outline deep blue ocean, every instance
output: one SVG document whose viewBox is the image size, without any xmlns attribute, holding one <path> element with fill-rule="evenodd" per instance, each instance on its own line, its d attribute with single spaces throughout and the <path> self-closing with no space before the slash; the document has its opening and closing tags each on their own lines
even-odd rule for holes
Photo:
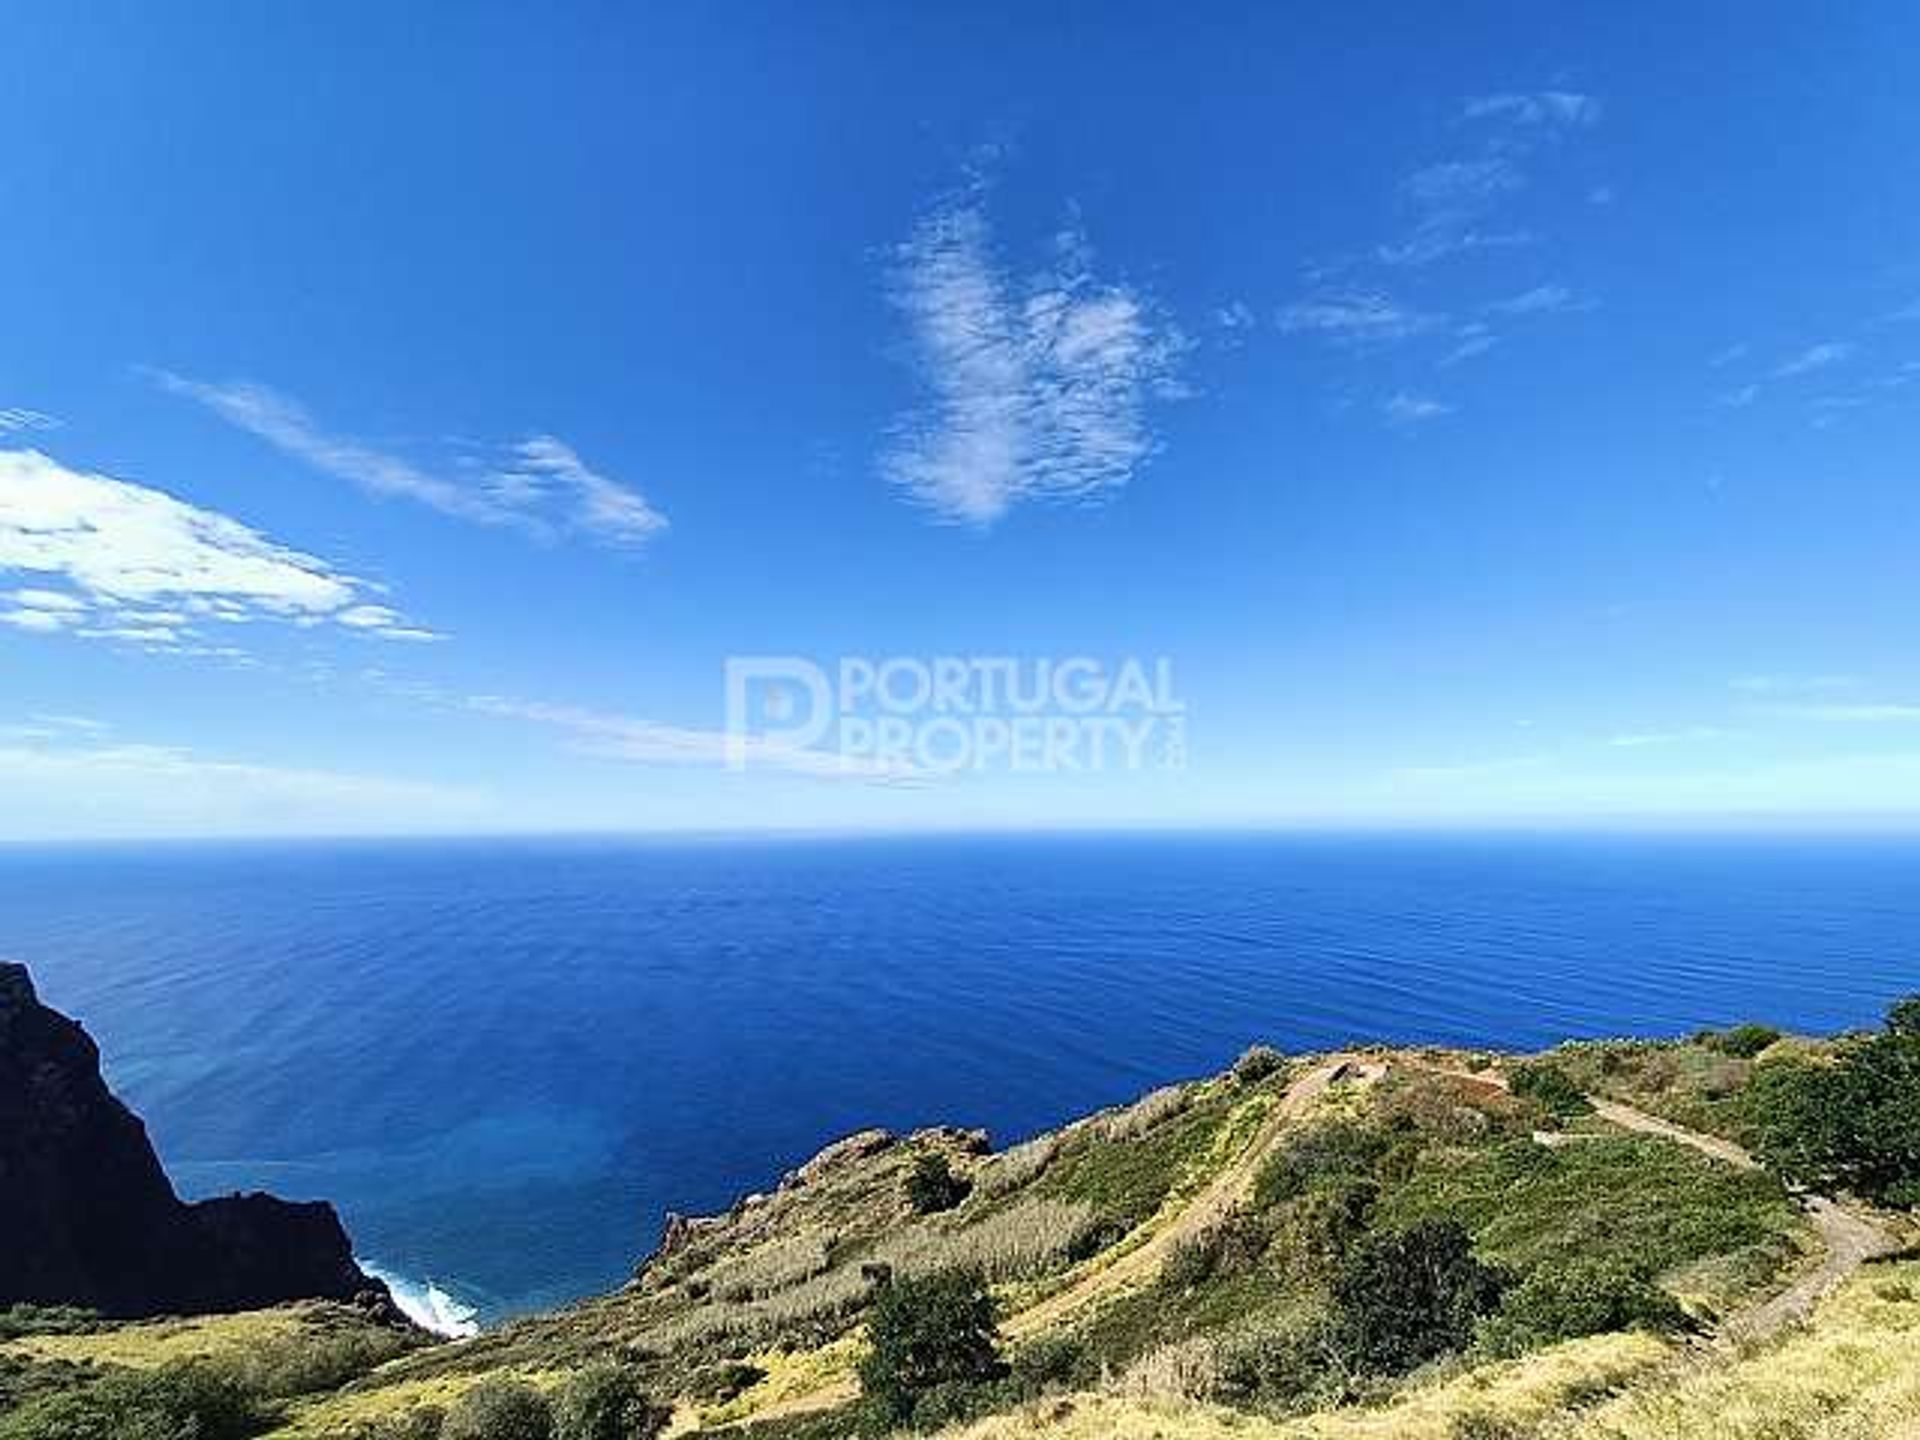
<svg viewBox="0 0 1920 1440">
<path fill-rule="evenodd" d="M 190 1196 L 249 1186 L 338 1202 L 363 1257 L 496 1316 L 616 1285 L 656 1239 L 664 1210 L 717 1210 L 854 1127 L 962 1122 L 1010 1140 L 1173 1078 L 1218 1069 L 1255 1038 L 1295 1050 L 1369 1038 L 1537 1047 L 1567 1036 L 1675 1032 L 1753 1017 L 1816 1030 L 1870 1022 L 1891 996 L 1920 987 L 1920 843 L 1910 839 L 1168 837 L 338 843 L 0 849 L 0 955 L 29 962 L 47 1001 L 83 1019 L 103 1046 L 111 1082 L 144 1117 L 173 1176 Z"/>
</svg>

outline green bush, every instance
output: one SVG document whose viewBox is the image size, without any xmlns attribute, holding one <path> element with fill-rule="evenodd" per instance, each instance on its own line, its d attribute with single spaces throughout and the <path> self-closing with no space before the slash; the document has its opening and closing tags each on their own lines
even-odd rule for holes
<svg viewBox="0 0 1920 1440">
<path fill-rule="evenodd" d="M 1244 1051 L 1236 1060 L 1231 1068 L 1231 1074 L 1236 1081 L 1244 1085 L 1252 1085 L 1282 1072 L 1286 1066 L 1284 1054 L 1274 1047 L 1264 1044 L 1254 1044 Z"/>
<path fill-rule="evenodd" d="M 1572 1119 L 1591 1112 L 1592 1106 L 1573 1079 L 1559 1066 L 1549 1061 L 1534 1061 L 1514 1065 L 1509 1076 L 1510 1091 L 1514 1096 L 1533 1102 L 1558 1120 Z"/>
<path fill-rule="evenodd" d="M 1628 1329 L 1679 1330 L 1690 1324 L 1686 1313 L 1670 1295 L 1627 1266 L 1605 1260 L 1575 1259 L 1541 1265 L 1506 1294 L 1499 1312 L 1481 1326 L 1480 1340 L 1485 1347 L 1498 1354 L 1511 1354 L 1562 1340 Z"/>
<path fill-rule="evenodd" d="M 1035 1396 L 1053 1388 L 1064 1388 L 1092 1378 L 1092 1368 L 1085 1346 L 1077 1339 L 1068 1335 L 1051 1334 L 1037 1337 L 1012 1353 L 1010 1368 L 1015 1387 L 1023 1397 Z"/>
<path fill-rule="evenodd" d="M 721 1403 L 731 1400 L 766 1377 L 767 1372 L 759 1366 L 743 1361 L 724 1361 L 699 1371 L 690 1380 L 687 1393 L 693 1398 L 706 1403 Z"/>
<path fill-rule="evenodd" d="M 1255 1267 L 1267 1248 L 1270 1234 L 1258 1218 L 1236 1211 L 1175 1244 L 1163 1265 L 1159 1279 L 1165 1287 L 1175 1291 L 1195 1288 L 1216 1277 L 1243 1274 Z"/>
<path fill-rule="evenodd" d="M 952 1388 L 991 1384 L 1007 1372 L 998 1355 L 998 1334 L 993 1302 L 978 1271 L 957 1270 L 893 1281 L 880 1292 L 869 1321 L 870 1349 L 858 1370 L 870 1419 L 882 1428 L 932 1422 L 953 1413 Z"/>
<path fill-rule="evenodd" d="M 115 1373 L 85 1387 L 35 1400 L 0 1420 L 0 1440 L 244 1440 L 261 1432 L 272 1420 L 231 1373 L 198 1361 L 172 1364 L 148 1373 Z"/>
<path fill-rule="evenodd" d="M 1752 1059 L 1782 1038 L 1782 1032 L 1775 1027 L 1754 1023 L 1742 1023 L 1722 1032 L 1710 1032 L 1701 1038 L 1705 1045 L 1726 1055 L 1741 1059 Z"/>
<path fill-rule="evenodd" d="M 1397 1375 L 1469 1344 L 1479 1321 L 1497 1307 L 1508 1280 L 1503 1272 L 1476 1259 L 1468 1232 L 1451 1220 L 1425 1220 L 1408 1230 L 1369 1236 L 1356 1247 L 1334 1280 L 1335 1334 L 1338 1350 L 1356 1370 Z"/>
<path fill-rule="evenodd" d="M 0 1311 L 0 1342 L 31 1336 L 88 1334 L 105 1328 L 106 1323 L 95 1311 L 73 1306 L 42 1306 L 17 1303 Z"/>
<path fill-rule="evenodd" d="M 1277 1224 L 1272 1249 L 1295 1275 L 1311 1283 L 1320 1283 L 1335 1273 L 1367 1229 L 1379 1194 L 1379 1186 L 1371 1179 L 1339 1174 L 1316 1185 L 1285 1205 Z"/>
<path fill-rule="evenodd" d="M 967 1197 L 970 1187 L 964 1179 L 954 1174 L 945 1156 L 935 1153 L 922 1153 L 916 1160 L 906 1182 L 906 1195 L 910 1208 L 919 1215 L 937 1213 L 953 1209 Z"/>
<path fill-rule="evenodd" d="M 1350 1120 L 1338 1119 L 1315 1124 L 1292 1137 L 1262 1166 L 1256 1178 L 1253 1197 L 1256 1207 L 1264 1208 L 1292 1200 L 1313 1188 L 1333 1185 L 1345 1180 L 1369 1177 L 1391 1147 L 1391 1139 L 1380 1128 Z"/>
<path fill-rule="evenodd" d="M 553 1440 L 656 1440 L 672 1417 L 670 1409 L 652 1403 L 635 1369 L 607 1362 L 582 1370 L 561 1387 L 553 1407 Z"/>
<path fill-rule="evenodd" d="M 1889 1009 L 1885 1030 L 1844 1045 L 1832 1063 L 1771 1062 L 1758 1066 L 1746 1101 L 1758 1136 L 1756 1148 L 1769 1167 L 1791 1183 L 1819 1190 L 1847 1190 L 1877 1203 L 1907 1206 L 1920 1204 L 1920 995 L 1898 1002 Z"/>
<path fill-rule="evenodd" d="M 356 1328 L 322 1333 L 310 1332 L 264 1343 L 250 1350 L 236 1368 L 236 1378 L 252 1392 L 262 1398 L 286 1398 L 336 1389 L 411 1348 L 415 1342 L 398 1330 Z"/>
<path fill-rule="evenodd" d="M 523 1383 L 504 1380 L 484 1380 L 464 1393 L 447 1411 L 440 1433 L 440 1440 L 554 1440 L 553 1419 L 550 1403 L 537 1391 Z"/>
<path fill-rule="evenodd" d="M 1208 1398 L 1227 1404 L 1298 1408 L 1311 1400 L 1334 1399 L 1335 1381 L 1329 1362 L 1338 1352 L 1332 1323 L 1326 1315 L 1294 1312 L 1266 1316 L 1244 1324 L 1223 1338 L 1215 1354 L 1212 1393 Z"/>
</svg>

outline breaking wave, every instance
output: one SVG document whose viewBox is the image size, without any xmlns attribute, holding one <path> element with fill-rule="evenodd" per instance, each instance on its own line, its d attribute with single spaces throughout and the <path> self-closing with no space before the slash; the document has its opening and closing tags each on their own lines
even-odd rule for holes
<svg viewBox="0 0 1920 1440">
<path fill-rule="evenodd" d="M 435 1284 L 431 1279 L 421 1282 L 404 1277 L 373 1262 L 362 1259 L 357 1262 L 368 1275 L 386 1284 L 400 1310 L 416 1324 L 436 1334 L 452 1338 L 465 1338 L 478 1334 L 480 1327 L 475 1308 L 463 1303 Z"/>
</svg>

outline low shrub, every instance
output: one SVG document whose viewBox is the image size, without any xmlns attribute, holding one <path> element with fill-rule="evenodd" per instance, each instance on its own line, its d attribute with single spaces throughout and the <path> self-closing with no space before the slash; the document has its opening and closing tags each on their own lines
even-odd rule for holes
<svg viewBox="0 0 1920 1440">
<path fill-rule="evenodd" d="M 1162 1284 L 1175 1291 L 1197 1288 L 1218 1276 L 1242 1275 L 1255 1267 L 1268 1248 L 1270 1233 L 1257 1217 L 1236 1211 L 1223 1217 L 1174 1245 L 1163 1265 L 1160 1278 Z"/>
<path fill-rule="evenodd" d="M 1482 1325 L 1479 1338 L 1483 1346 L 1494 1353 L 1508 1355 L 1563 1340 L 1629 1329 L 1672 1331 L 1687 1328 L 1690 1319 L 1672 1296 L 1629 1267 L 1608 1260 L 1574 1259 L 1539 1266 L 1506 1294 L 1499 1311 Z"/>
<path fill-rule="evenodd" d="M 252 1348 L 236 1365 L 235 1375 L 248 1390 L 264 1398 L 286 1398 L 333 1390 L 414 1347 L 412 1339 L 398 1330 L 356 1328 L 327 1332 L 308 1332 L 264 1342 Z"/>
<path fill-rule="evenodd" d="M 1342 1173 L 1321 1181 L 1286 1204 L 1280 1211 L 1270 1248 L 1293 1275 L 1313 1285 L 1330 1278 L 1367 1230 L 1380 1188 L 1372 1179 Z"/>
<path fill-rule="evenodd" d="M 965 1199 L 969 1189 L 967 1182 L 954 1174 L 946 1157 L 936 1153 L 924 1153 L 917 1157 L 906 1181 L 906 1196 L 910 1209 L 919 1214 L 931 1214 L 953 1209 Z"/>
<path fill-rule="evenodd" d="M 726 1361 L 696 1372 L 689 1383 L 687 1393 L 692 1399 L 706 1403 L 723 1403 L 731 1400 L 765 1378 L 767 1372 L 759 1366 L 743 1361 Z"/>
<path fill-rule="evenodd" d="M 1513 1067 L 1508 1077 L 1512 1095 L 1534 1103 L 1558 1121 L 1574 1118 L 1590 1113 L 1593 1107 L 1567 1072 L 1553 1062 L 1541 1060 L 1521 1063 Z"/>
<path fill-rule="evenodd" d="M 1468 1345 L 1480 1320 L 1496 1308 L 1508 1283 L 1505 1273 L 1476 1259 L 1467 1230 L 1451 1220 L 1423 1220 L 1408 1230 L 1368 1236 L 1354 1249 L 1334 1281 L 1335 1342 L 1340 1353 L 1355 1369 L 1380 1374 L 1399 1374 Z"/>
<path fill-rule="evenodd" d="M 170 1364 L 148 1373 L 114 1373 L 82 1388 L 31 1401 L 0 1420 L 0 1440 L 245 1440 L 263 1431 L 273 1418 L 231 1373 L 203 1361 Z"/>
<path fill-rule="evenodd" d="M 664 1431 L 671 1417 L 671 1409 L 653 1403 L 634 1368 L 604 1362 L 578 1372 L 561 1387 L 552 1406 L 554 1440 L 654 1440 Z"/>
<path fill-rule="evenodd" d="M 532 1387 L 513 1380 L 484 1380 L 467 1391 L 448 1409 L 440 1431 L 440 1440 L 554 1440 L 553 1413 L 548 1401 Z"/>
<path fill-rule="evenodd" d="M 1742 1023 L 1722 1032 L 1708 1032 L 1701 1041 L 1709 1048 L 1738 1059 L 1753 1059 L 1782 1038 L 1782 1032 L 1775 1027 L 1754 1023 Z"/>
<path fill-rule="evenodd" d="M 1212 1384 L 1204 1398 L 1239 1406 L 1297 1407 L 1309 1397 L 1330 1398 L 1337 1385 L 1335 1362 L 1339 1353 L 1333 1323 L 1326 1314 L 1293 1312 L 1252 1321 L 1222 1338 L 1212 1353 Z"/>
<path fill-rule="evenodd" d="M 1920 995 L 1893 1004 L 1882 1032 L 1844 1043 L 1832 1064 L 1769 1062 L 1758 1065 L 1745 1102 L 1759 1136 L 1756 1147 L 1766 1164 L 1789 1182 L 1810 1188 L 1847 1190 L 1876 1203 L 1920 1207 Z"/>
<path fill-rule="evenodd" d="M 1253 1085 L 1282 1072 L 1286 1066 L 1285 1054 L 1273 1047 L 1265 1044 L 1253 1044 L 1236 1059 L 1231 1068 L 1231 1076 L 1242 1085 Z"/>
<path fill-rule="evenodd" d="M 45 1306 L 17 1303 L 0 1310 L 0 1342 L 32 1336 L 90 1334 L 105 1328 L 107 1323 L 95 1311 L 73 1306 Z"/>
<path fill-rule="evenodd" d="M 1038 1337 L 1015 1350 L 1010 1359 L 1010 1373 L 1016 1387 L 1023 1397 L 1033 1397 L 1051 1389 L 1068 1387 L 1091 1380 L 1094 1367 L 1083 1343 L 1072 1336 L 1055 1334 Z"/>
<path fill-rule="evenodd" d="M 1379 1127 L 1344 1118 L 1316 1123 L 1293 1136 L 1264 1163 L 1256 1177 L 1253 1197 L 1256 1208 L 1266 1208 L 1295 1199 L 1313 1188 L 1369 1177 L 1392 1146 L 1391 1138 Z"/>
<path fill-rule="evenodd" d="M 978 1271 L 957 1270 L 894 1281 L 879 1293 L 869 1325 L 870 1350 L 858 1369 L 869 1422 L 880 1428 L 935 1423 L 955 1416 L 953 1389 L 991 1384 L 1007 1373 L 999 1355 L 994 1304 Z"/>
</svg>

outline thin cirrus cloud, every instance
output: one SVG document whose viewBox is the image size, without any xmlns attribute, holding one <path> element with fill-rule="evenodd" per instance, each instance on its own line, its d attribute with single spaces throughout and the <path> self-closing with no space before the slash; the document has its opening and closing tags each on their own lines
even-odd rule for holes
<svg viewBox="0 0 1920 1440">
<path fill-rule="evenodd" d="M 315 469 L 381 497 L 403 499 L 470 522 L 518 529 L 546 541 L 576 534 L 617 549 L 638 549 L 668 528 L 668 519 L 635 489 L 588 467 L 568 444 L 550 435 L 535 435 L 489 452 L 481 462 L 463 464 L 457 479 L 425 468 L 410 460 L 322 428 L 299 402 L 266 386 L 249 381 L 205 382 L 157 369 L 148 373 L 163 390 L 195 401 L 223 419 Z"/>
<path fill-rule="evenodd" d="M 1920 704 L 1873 702 L 1855 703 L 1802 703 L 1770 704 L 1759 708 L 1767 715 L 1783 718 L 1842 724 L 1865 724 L 1906 723 L 1920 721 Z"/>
<path fill-rule="evenodd" d="M 1431 397 L 1407 392 L 1399 392 L 1388 398 L 1381 406 L 1382 413 L 1389 422 L 1397 426 L 1413 425 L 1441 418 L 1452 413 L 1454 407 Z"/>
<path fill-rule="evenodd" d="M 1491 302 L 1486 308 L 1492 313 L 1513 317 L 1548 315 L 1592 308 L 1590 302 L 1582 299 L 1564 285 L 1551 283 L 1538 286 L 1502 300 Z"/>
<path fill-rule="evenodd" d="M 1537 245 L 1541 237 L 1514 220 L 1514 202 L 1531 188 L 1548 152 L 1567 134 L 1597 124 L 1602 108 L 1594 98 L 1566 90 L 1487 94 L 1463 101 L 1456 124 L 1471 131 L 1472 147 L 1417 167 L 1401 179 L 1396 188 L 1408 226 L 1398 237 L 1319 267 L 1314 288 L 1278 312 L 1278 329 L 1366 355 L 1392 347 L 1432 344 L 1432 364 L 1445 371 L 1501 348 L 1508 332 L 1526 324 L 1593 308 L 1597 302 L 1558 282 L 1541 283 L 1519 293 L 1478 300 L 1453 298 L 1443 307 L 1398 298 L 1433 283 L 1427 267 L 1466 252 Z M 1371 408 L 1393 426 L 1404 427 L 1451 413 L 1450 404 L 1403 391 L 1383 397 Z"/>
<path fill-rule="evenodd" d="M 1547 90 L 1535 92 L 1490 94 L 1469 99 L 1463 107 L 1462 118 L 1467 120 L 1502 119 L 1529 126 L 1574 127 L 1593 125 L 1600 118 L 1601 106 L 1593 97 L 1576 92 Z"/>
<path fill-rule="evenodd" d="M 195 506 L 158 489 L 72 468 L 31 449 L 0 451 L 0 575 L 19 576 L 17 587 L 0 594 L 0 624 L 21 631 L 121 642 L 155 650 L 209 650 L 211 633 L 245 622 L 270 621 L 304 627 L 332 625 L 391 640 L 438 639 L 383 602 L 380 587 L 334 568 L 316 557 L 276 543 L 236 519 Z"/>
<path fill-rule="evenodd" d="M 1277 317 L 1279 328 L 1286 333 L 1314 333 L 1340 344 L 1360 346 L 1395 342 L 1428 332 L 1446 323 L 1446 316 L 1413 309 L 1374 289 L 1325 290 L 1282 308 Z"/>
<path fill-rule="evenodd" d="M 203 832 L 211 828 L 238 833 L 287 834 L 376 831 L 388 828 L 393 813 L 404 813 L 415 828 L 466 828 L 484 810 L 486 796 L 472 789 L 380 775 L 264 764 L 211 755 L 190 748 L 118 738 L 102 723 L 81 717 L 34 717 L 21 725 L 0 725 L 0 780 L 10 801 L 0 812 L 0 838 L 69 833 L 81 838 Z"/>
<path fill-rule="evenodd" d="M 1019 281 L 996 254 L 985 205 L 985 185 L 977 184 L 932 210 L 897 251 L 889 298 L 907 326 L 925 398 L 899 422 L 879 465 L 884 477 L 941 521 L 988 529 L 1022 501 L 1085 503 L 1106 500 L 1126 485 L 1157 448 L 1149 413 L 1155 403 L 1181 394 L 1175 371 L 1187 341 L 1142 291 L 1095 277 L 1085 236 L 1076 226 L 1055 237 L 1054 256 L 1036 277 Z"/>
<path fill-rule="evenodd" d="M 599 758 L 652 766 L 718 768 L 724 766 L 757 770 L 772 770 L 824 780 L 849 780 L 877 784 L 912 784 L 927 777 L 908 763 L 852 756 L 743 731 L 701 729 L 668 725 L 649 720 L 575 706 L 497 696 L 471 696 L 458 703 L 473 713 L 536 724 L 563 734 L 577 752 Z"/>
<path fill-rule="evenodd" d="M 33 409 L 18 407 L 0 407 L 0 435 L 34 431 L 44 431 L 58 428 L 60 423 L 55 417 Z"/>
<path fill-rule="evenodd" d="M 1830 341 L 1813 345 L 1790 357 L 1777 366 L 1772 373 L 1775 379 L 1791 378 L 1825 369 L 1850 359 L 1859 348 L 1854 343 L 1845 341 Z"/>
</svg>

